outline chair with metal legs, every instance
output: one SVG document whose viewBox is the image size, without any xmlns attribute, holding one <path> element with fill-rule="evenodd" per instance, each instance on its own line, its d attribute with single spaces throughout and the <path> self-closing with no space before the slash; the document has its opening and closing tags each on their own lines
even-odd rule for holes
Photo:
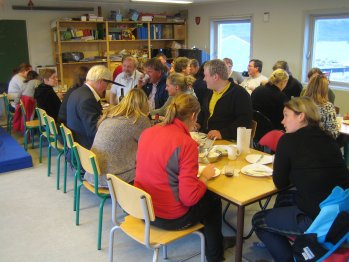
<svg viewBox="0 0 349 262">
<path fill-rule="evenodd" d="M 28 137 L 32 138 L 31 139 L 32 144 L 32 148 L 34 148 L 34 131 L 38 129 L 39 127 L 39 120 L 28 120 L 26 119 L 31 119 L 27 116 L 26 111 L 22 100 L 20 100 L 20 108 L 22 115 L 24 126 L 24 149 L 27 150 Z"/>
<path fill-rule="evenodd" d="M 5 106 L 5 110 L 7 122 L 7 132 L 9 132 L 11 134 L 12 127 L 12 123 L 14 115 L 14 113 L 10 111 L 10 104 L 6 93 L 4 93 L 2 94 Z"/>
<path fill-rule="evenodd" d="M 43 141 L 43 137 L 48 143 L 53 140 L 53 136 L 52 135 L 49 139 L 47 136 L 46 128 L 46 124 L 44 119 L 44 115 L 46 115 L 46 111 L 40 108 L 36 107 L 35 110 L 38 117 L 39 125 L 40 136 L 39 139 L 39 163 L 42 163 L 42 150 L 43 144 L 42 146 Z"/>
</svg>

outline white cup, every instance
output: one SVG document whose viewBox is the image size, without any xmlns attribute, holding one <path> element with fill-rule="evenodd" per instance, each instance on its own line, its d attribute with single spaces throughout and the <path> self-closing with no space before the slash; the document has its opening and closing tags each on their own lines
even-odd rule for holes
<svg viewBox="0 0 349 262">
<path fill-rule="evenodd" d="M 228 158 L 230 160 L 236 160 L 239 155 L 240 155 L 240 151 L 237 147 L 233 145 L 234 146 L 227 146 Z"/>
<path fill-rule="evenodd" d="M 338 127 L 341 128 L 342 123 L 343 121 L 343 117 L 339 116 L 337 116 L 336 119 Z"/>
<path fill-rule="evenodd" d="M 149 81 L 148 80 L 150 77 L 148 74 L 144 74 L 144 75 L 142 79 L 143 84 L 145 84 Z"/>
</svg>

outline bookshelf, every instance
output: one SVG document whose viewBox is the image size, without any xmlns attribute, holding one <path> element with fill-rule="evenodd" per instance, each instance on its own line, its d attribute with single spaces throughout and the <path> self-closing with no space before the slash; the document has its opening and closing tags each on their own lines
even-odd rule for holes
<svg viewBox="0 0 349 262">
<path fill-rule="evenodd" d="M 55 60 L 60 80 L 60 85 L 70 87 L 73 83 L 74 73 L 78 66 L 84 65 L 90 67 L 96 64 L 104 64 L 113 72 L 116 66 L 121 63 L 121 57 L 119 53 L 126 52 L 136 56 L 140 59 L 144 61 L 152 56 L 152 50 L 168 48 L 172 50 L 170 60 L 177 56 L 176 48 L 185 48 L 187 44 L 186 22 L 160 22 L 130 21 L 54 21 L 51 25 L 51 29 L 53 52 L 53 56 Z M 81 58 L 82 54 L 84 58 L 78 61 L 72 60 L 63 59 L 64 53 L 76 53 Z"/>
</svg>

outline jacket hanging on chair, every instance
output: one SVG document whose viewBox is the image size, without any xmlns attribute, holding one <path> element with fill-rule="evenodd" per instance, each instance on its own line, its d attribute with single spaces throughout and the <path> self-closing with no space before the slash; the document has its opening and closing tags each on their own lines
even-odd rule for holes
<svg viewBox="0 0 349 262">
<path fill-rule="evenodd" d="M 32 120 L 34 115 L 35 105 L 35 99 L 31 97 L 27 96 L 21 96 L 20 100 L 21 99 L 23 103 L 23 104 L 26 114 L 26 121 Z M 22 114 L 20 107 L 20 104 L 18 104 L 16 108 L 15 113 L 13 119 L 13 130 L 16 131 L 24 133 L 24 124 Z"/>
</svg>

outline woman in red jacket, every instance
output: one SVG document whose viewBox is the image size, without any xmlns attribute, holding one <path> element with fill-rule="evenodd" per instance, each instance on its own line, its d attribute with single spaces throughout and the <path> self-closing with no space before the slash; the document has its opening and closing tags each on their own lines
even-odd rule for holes
<svg viewBox="0 0 349 262">
<path fill-rule="evenodd" d="M 206 183 L 214 174 L 214 167 L 210 164 L 204 169 L 199 178 L 197 178 L 198 170 L 198 145 L 190 136 L 189 131 L 194 128 L 200 108 L 200 104 L 194 96 L 187 94 L 181 94 L 176 96 L 168 107 L 164 122 L 145 130 L 141 135 L 138 146 L 135 185 L 149 193 L 152 197 L 156 218 L 154 225 L 169 230 L 180 230 L 201 222 L 205 225 L 204 231 L 206 239 L 206 261 L 223 261 L 223 252 L 221 226 L 221 203 L 220 198 L 207 190 Z"/>
</svg>

